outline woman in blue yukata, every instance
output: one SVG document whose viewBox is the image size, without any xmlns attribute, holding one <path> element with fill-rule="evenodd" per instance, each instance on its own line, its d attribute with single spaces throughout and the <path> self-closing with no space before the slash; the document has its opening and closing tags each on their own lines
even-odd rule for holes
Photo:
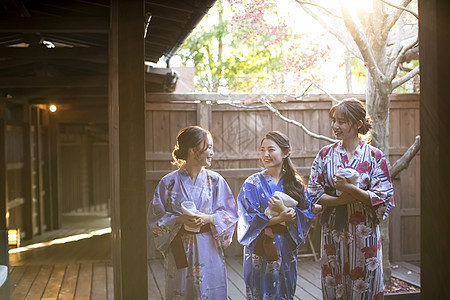
<svg viewBox="0 0 450 300">
<path fill-rule="evenodd" d="M 246 179 L 239 193 L 238 200 L 239 219 L 238 224 L 238 241 L 244 246 L 244 276 L 246 287 L 247 299 L 293 299 L 295 294 L 297 275 L 297 249 L 304 242 L 305 236 L 309 228 L 313 214 L 310 209 L 310 198 L 301 178 L 297 173 L 290 159 L 291 148 L 287 136 L 278 131 L 272 131 L 267 133 L 260 145 L 260 158 L 265 168 L 263 171 L 252 175 Z M 292 207 L 292 200 L 296 201 Z"/>
<path fill-rule="evenodd" d="M 393 206 L 393 188 L 385 156 L 380 150 L 368 144 L 362 140 L 361 135 L 366 135 L 371 127 L 371 122 L 363 103 L 356 99 L 350 98 L 342 101 L 331 108 L 329 114 L 333 131 L 339 141 L 333 144 L 323 147 L 319 152 L 312 165 L 308 188 L 313 204 L 317 203 L 325 208 L 322 214 L 321 244 L 322 270 L 321 275 L 323 299 L 383 299 L 383 278 L 381 242 L 379 224 Z M 352 173 L 355 173 L 354 180 L 350 179 Z"/>
<path fill-rule="evenodd" d="M 150 229 L 153 233 L 157 249 L 163 252 L 165 259 L 166 280 L 165 299 L 227 299 L 227 277 L 223 249 L 230 245 L 235 225 L 238 217 L 234 198 L 228 185 L 220 174 L 204 168 L 211 165 L 211 161 L 213 154 L 213 140 L 211 134 L 206 130 L 197 126 L 191 126 L 179 131 L 177 138 L 177 144 L 173 152 L 174 162 L 179 168 L 163 177 L 156 188 L 153 200 L 149 205 L 148 214 L 148 222 Z"/>
</svg>

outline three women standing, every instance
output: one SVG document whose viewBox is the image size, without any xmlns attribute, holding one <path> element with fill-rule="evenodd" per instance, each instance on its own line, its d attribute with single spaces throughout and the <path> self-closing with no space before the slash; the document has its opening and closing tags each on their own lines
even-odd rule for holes
<svg viewBox="0 0 450 300">
<path fill-rule="evenodd" d="M 210 166 L 213 153 L 213 142 L 211 134 L 201 127 L 192 126 L 179 131 L 177 138 L 177 144 L 173 152 L 174 162 L 179 168 L 163 177 L 156 188 L 153 200 L 149 205 L 148 218 L 150 229 L 153 232 L 156 248 L 164 253 L 165 258 L 166 280 L 165 299 L 227 299 L 227 286 L 226 267 L 222 249 L 230 245 L 237 218 L 237 214 L 234 197 L 228 185 L 221 175 L 203 167 Z"/>
<path fill-rule="evenodd" d="M 352 98 L 344 100 L 330 109 L 329 114 L 333 130 L 339 142 L 323 147 L 319 152 L 312 165 L 308 188 L 313 204 L 317 203 L 323 206 L 321 240 L 322 266 L 322 291 L 324 299 L 383 299 L 383 284 L 381 239 L 378 225 L 393 205 L 393 188 L 384 154 L 378 149 L 365 143 L 359 136 L 368 133 L 371 127 L 370 120 L 366 113 L 365 106 L 358 100 Z M 337 175 L 352 170 L 357 170 L 357 179 L 354 185 L 345 176 Z"/>
<path fill-rule="evenodd" d="M 246 287 L 247 299 L 293 299 L 295 292 L 297 276 L 297 248 L 303 242 L 313 216 L 310 210 L 310 197 L 290 160 L 290 154 L 291 150 L 288 138 L 280 132 L 270 131 L 263 139 L 260 146 L 260 158 L 265 168 L 263 171 L 252 175 L 245 180 L 238 197 L 239 219 L 237 232 L 239 241 L 244 247 L 244 276 Z M 290 197 L 297 201 L 297 207 L 287 207 L 282 200 Z M 275 192 L 284 192 L 276 194 L 280 196 L 274 196 Z"/>
</svg>

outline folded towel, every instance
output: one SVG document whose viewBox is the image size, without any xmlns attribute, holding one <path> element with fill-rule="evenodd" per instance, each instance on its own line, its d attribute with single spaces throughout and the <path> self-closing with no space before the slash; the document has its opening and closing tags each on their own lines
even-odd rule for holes
<svg viewBox="0 0 450 300">
<path fill-rule="evenodd" d="M 356 170 L 349 168 L 342 168 L 337 170 L 336 175 L 338 175 L 343 176 L 349 180 L 349 182 L 353 184 L 353 185 L 357 185 L 358 177 L 359 179 L 359 174 Z M 336 190 L 337 197 L 338 195 L 339 197 L 342 193 L 342 191 Z"/>
<path fill-rule="evenodd" d="M 276 196 L 282 200 L 284 205 L 287 207 L 293 207 L 297 205 L 298 203 L 297 201 L 290 196 L 282 192 L 278 191 L 276 191 L 273 196 Z M 274 211 L 271 211 L 268 206 L 265 211 L 265 214 L 269 219 L 275 216 L 279 215 L 279 213 Z"/>
<path fill-rule="evenodd" d="M 200 214 L 200 213 L 196 208 L 195 203 L 192 201 L 185 201 L 181 203 L 181 207 L 183 214 L 190 216 L 196 216 Z M 193 228 L 186 225 L 184 225 L 184 227 L 187 231 L 196 232 L 200 231 L 200 228 Z"/>
</svg>

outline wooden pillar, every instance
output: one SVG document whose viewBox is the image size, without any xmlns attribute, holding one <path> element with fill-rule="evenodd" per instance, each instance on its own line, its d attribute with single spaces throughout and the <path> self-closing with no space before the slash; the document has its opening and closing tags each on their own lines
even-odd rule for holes
<svg viewBox="0 0 450 300">
<path fill-rule="evenodd" d="M 448 286 L 448 276 L 450 268 L 450 261 L 448 257 L 448 250 L 450 246 L 450 194 L 449 189 L 450 167 L 450 91 L 449 87 L 450 77 L 450 2 L 446 0 L 420 0 L 419 5 L 420 68 L 421 92 L 420 121 L 421 129 L 421 193 L 421 299 L 450 299 L 450 290 Z"/>
<path fill-rule="evenodd" d="M 0 221 L 0 265 L 9 267 L 8 242 L 7 219 L 6 215 L 8 211 L 7 208 L 7 202 L 8 196 L 7 187 L 6 148 L 6 122 L 5 118 L 6 104 L 6 100 L 0 97 L 0 173 Z M 9 281 L 8 276 L 5 282 L 0 288 L 0 299 L 10 299 Z"/>
<path fill-rule="evenodd" d="M 209 130 L 211 125 L 211 105 L 205 102 L 206 101 L 201 101 L 201 102 L 197 104 L 197 125 L 205 129 Z"/>
<path fill-rule="evenodd" d="M 111 4 L 110 65 L 109 126 L 110 137 L 111 193 L 112 259 L 114 273 L 114 299 L 147 299 L 146 203 L 145 182 L 145 95 L 144 72 L 144 1 L 140 0 L 127 1 L 113 0 Z"/>
<path fill-rule="evenodd" d="M 44 230 L 44 206 L 43 195 L 45 191 L 43 181 L 43 157 L 42 153 L 43 149 L 42 144 L 42 137 L 41 114 L 40 116 L 41 108 L 36 107 L 32 107 L 32 122 L 35 127 L 35 135 L 34 142 L 36 149 L 35 154 L 36 164 L 36 174 L 35 179 L 36 191 L 35 195 L 37 203 L 36 202 L 37 214 L 37 220 L 38 234 L 42 234 Z"/>
<path fill-rule="evenodd" d="M 49 178 L 50 184 L 49 189 L 50 195 L 50 223 L 51 221 L 50 228 L 52 230 L 60 228 L 61 224 L 61 204 L 59 172 L 59 127 L 56 114 L 57 112 L 53 113 L 49 113 L 48 136 L 49 169 Z"/>
<path fill-rule="evenodd" d="M 7 173 L 6 150 L 7 145 L 6 136 L 6 121 L 5 117 L 6 109 L 6 101 L 4 98 L 0 98 L 0 173 L 1 171 L 0 178 L 0 230 L 7 230 L 7 198 L 8 200 L 7 181 Z"/>
<path fill-rule="evenodd" d="M 23 113 L 23 124 L 22 128 L 23 136 L 23 161 L 24 165 L 23 172 L 23 197 L 24 195 L 23 228 L 26 239 L 32 239 L 34 235 L 33 232 L 34 209 L 33 198 L 33 164 L 32 141 L 31 109 L 28 104 L 24 104 L 22 109 Z"/>
</svg>

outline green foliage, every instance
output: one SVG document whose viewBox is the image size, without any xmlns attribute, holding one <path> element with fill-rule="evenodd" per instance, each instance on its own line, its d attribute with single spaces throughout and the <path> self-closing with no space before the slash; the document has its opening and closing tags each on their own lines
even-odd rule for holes
<svg viewBox="0 0 450 300">
<path fill-rule="evenodd" d="M 277 89 L 282 90 L 286 88 L 282 79 L 280 83 L 280 74 L 286 72 L 295 73 L 304 72 L 315 65 L 317 61 L 316 55 L 326 56 L 326 52 L 318 53 L 312 42 L 302 46 L 300 36 L 292 34 L 283 21 L 278 20 L 273 1 L 251 1 L 247 2 L 230 0 L 226 1 L 219 0 L 177 53 L 183 64 L 195 66 L 196 91 L 205 92 L 219 92 L 223 91 L 244 92 Z"/>
</svg>

